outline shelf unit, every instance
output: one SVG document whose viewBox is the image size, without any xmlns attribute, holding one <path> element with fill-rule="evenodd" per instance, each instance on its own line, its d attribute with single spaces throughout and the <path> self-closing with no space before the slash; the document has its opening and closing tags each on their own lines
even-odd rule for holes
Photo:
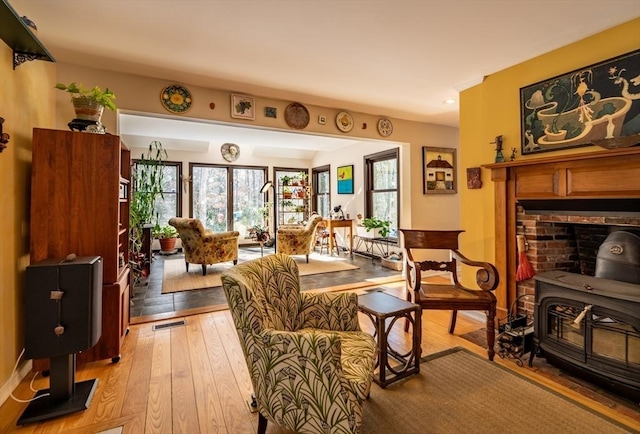
<svg viewBox="0 0 640 434">
<path fill-rule="evenodd" d="M 309 203 L 309 190 L 307 182 L 300 179 L 300 170 L 287 171 L 279 171 L 277 174 L 275 195 L 276 193 L 276 203 L 277 227 L 288 225 L 298 225 L 308 220 L 310 212 Z"/>
<path fill-rule="evenodd" d="M 43 60 L 55 62 L 53 57 L 35 35 L 31 31 L 14 9 L 10 6 L 7 0 L 0 0 L 0 38 L 13 50 L 13 69 L 26 61 L 35 60 Z"/>
<path fill-rule="evenodd" d="M 99 134 L 43 129 L 36 128 L 33 132 L 30 239 L 30 258 L 32 263 L 51 258 L 63 258 L 72 253 L 81 256 L 101 256 L 103 260 L 102 335 L 96 346 L 77 354 L 78 363 L 111 358 L 114 363 L 119 360 L 121 347 L 129 325 L 130 280 L 129 247 L 130 150 L 115 135 Z M 34 369 L 46 369 L 47 361 L 34 361 Z"/>
</svg>

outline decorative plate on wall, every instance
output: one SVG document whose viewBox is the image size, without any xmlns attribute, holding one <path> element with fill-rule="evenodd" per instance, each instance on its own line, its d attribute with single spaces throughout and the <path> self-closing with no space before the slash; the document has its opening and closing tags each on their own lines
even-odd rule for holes
<svg viewBox="0 0 640 434">
<path fill-rule="evenodd" d="M 338 113 L 336 117 L 336 124 L 339 129 L 343 132 L 347 132 L 351 131 L 354 125 L 353 117 L 347 112 L 342 111 Z"/>
<path fill-rule="evenodd" d="M 233 162 L 233 161 L 237 160 L 240 154 L 240 150 L 238 145 L 231 143 L 224 143 L 221 147 L 221 154 L 224 159 L 229 162 Z"/>
<path fill-rule="evenodd" d="M 389 119 L 385 118 L 383 118 L 378 121 L 377 128 L 380 135 L 384 137 L 387 137 L 391 135 L 393 131 L 393 127 L 392 123 Z"/>
<path fill-rule="evenodd" d="M 287 125 L 292 128 L 297 129 L 302 129 L 306 127 L 309 123 L 310 117 L 309 113 L 306 107 L 299 103 L 295 102 L 288 105 L 285 110 L 284 114 Z"/>
<path fill-rule="evenodd" d="M 191 108 L 192 98 L 190 91 L 184 86 L 176 84 L 172 84 L 167 86 L 162 90 L 160 95 L 162 104 L 164 108 L 173 113 L 183 113 L 187 111 Z"/>
</svg>

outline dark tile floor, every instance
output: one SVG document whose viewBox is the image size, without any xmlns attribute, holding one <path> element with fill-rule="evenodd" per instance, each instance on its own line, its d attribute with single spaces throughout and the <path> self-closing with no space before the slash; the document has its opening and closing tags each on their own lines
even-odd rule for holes
<svg viewBox="0 0 640 434">
<path fill-rule="evenodd" d="M 174 259 L 181 257 L 181 253 L 170 256 L 164 256 L 156 253 L 152 262 L 150 275 L 143 284 L 133 288 L 132 303 L 130 310 L 132 317 L 151 315 L 213 305 L 225 304 L 226 300 L 221 287 L 193 290 L 167 294 L 161 294 L 162 288 L 163 265 L 165 258 Z M 364 281 L 371 278 L 392 276 L 401 274 L 401 272 L 382 267 L 379 258 L 375 260 L 355 254 L 351 262 L 360 269 L 304 276 L 301 277 L 301 286 L 302 290 L 321 288 Z M 241 249 L 250 251 L 259 254 L 259 247 L 241 247 Z M 273 253 L 273 249 L 265 248 L 264 255 Z M 348 258 L 346 251 L 340 256 Z"/>
</svg>

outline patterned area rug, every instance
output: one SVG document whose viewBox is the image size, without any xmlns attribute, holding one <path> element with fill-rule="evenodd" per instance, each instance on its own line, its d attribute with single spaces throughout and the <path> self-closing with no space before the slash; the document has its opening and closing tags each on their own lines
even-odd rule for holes
<svg viewBox="0 0 640 434">
<path fill-rule="evenodd" d="M 362 432 L 367 434 L 408 433 L 494 433 L 507 432 L 530 433 L 542 432 L 575 433 L 625 433 L 629 432 L 616 422 L 586 408 L 518 375 L 461 348 L 455 348 L 423 358 L 420 373 L 382 389 L 372 384 L 371 395 L 364 405 Z M 270 422 L 266 433 L 272 434 L 284 432 Z"/>
<path fill-rule="evenodd" d="M 221 273 L 234 266 L 232 262 L 211 265 L 207 266 L 207 276 L 202 276 L 201 265 L 191 264 L 188 273 L 186 272 L 184 259 L 164 260 L 162 293 L 169 293 L 221 286 Z M 301 276 L 314 274 L 318 274 L 357 269 L 360 268 L 350 263 L 347 259 L 333 256 L 312 253 L 307 264 L 304 256 L 293 256 L 298 265 Z M 240 251 L 238 264 L 259 257 L 259 253 Z"/>
<path fill-rule="evenodd" d="M 616 394 L 547 363 L 545 357 L 536 357 L 534 358 L 532 367 L 528 367 L 530 352 L 520 356 L 523 366 L 519 368 L 533 371 L 563 386 L 573 390 L 601 404 L 614 408 L 619 412 L 635 420 L 640 424 L 640 414 L 637 403 Z M 483 328 L 461 335 L 462 338 L 486 349 L 486 330 Z M 498 357 L 500 348 L 497 343 L 495 344 L 496 357 Z"/>
</svg>

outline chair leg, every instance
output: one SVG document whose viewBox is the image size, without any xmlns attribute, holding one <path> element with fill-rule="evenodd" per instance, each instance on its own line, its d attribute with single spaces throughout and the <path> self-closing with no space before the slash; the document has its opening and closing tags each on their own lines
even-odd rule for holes
<svg viewBox="0 0 640 434">
<path fill-rule="evenodd" d="M 449 333 L 452 334 L 454 333 L 457 317 L 457 310 L 453 310 L 452 313 L 450 325 L 449 329 Z"/>
<path fill-rule="evenodd" d="M 266 430 L 268 421 L 261 413 L 259 413 L 258 418 L 258 431 L 257 429 L 258 434 L 266 434 Z"/>
<path fill-rule="evenodd" d="M 185 261 L 186 268 L 186 272 L 190 271 L 189 270 L 189 263 Z"/>
<path fill-rule="evenodd" d="M 200 265 L 202 266 L 202 275 L 205 276 L 206 276 L 207 272 L 207 265 L 205 264 Z"/>
<path fill-rule="evenodd" d="M 410 290 L 408 289 L 407 288 L 406 295 L 406 300 L 410 302 L 412 302 L 412 295 Z M 405 332 L 406 334 L 409 330 L 409 327 L 410 323 L 408 318 L 406 318 L 405 321 Z"/>
<path fill-rule="evenodd" d="M 487 312 L 486 335 L 488 350 L 488 357 L 490 361 L 493 361 L 495 353 L 495 321 L 496 309 L 494 304 Z"/>
<path fill-rule="evenodd" d="M 307 253 L 306 258 L 306 263 L 309 263 L 309 256 Z"/>
</svg>

